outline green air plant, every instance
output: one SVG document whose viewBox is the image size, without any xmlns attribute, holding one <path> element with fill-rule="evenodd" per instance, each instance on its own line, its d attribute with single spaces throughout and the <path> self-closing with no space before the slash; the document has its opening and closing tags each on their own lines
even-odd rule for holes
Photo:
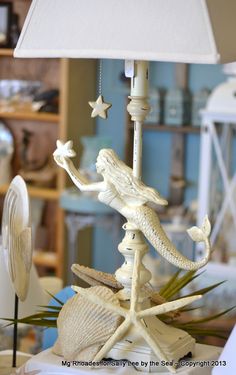
<svg viewBox="0 0 236 375">
<path fill-rule="evenodd" d="M 207 328 L 206 323 L 214 320 L 226 314 L 235 308 L 235 306 L 228 309 L 206 317 L 197 319 L 193 319 L 184 313 L 190 313 L 195 310 L 203 308 L 205 306 L 199 306 L 195 307 L 190 307 L 179 309 L 177 314 L 172 318 L 166 315 L 159 316 L 164 322 L 173 326 L 184 330 L 197 339 L 201 336 L 205 337 L 208 336 L 212 336 L 224 339 L 228 338 L 224 335 L 224 331 L 219 329 L 213 329 Z M 224 283 L 226 281 L 219 282 L 189 294 L 184 294 L 184 287 L 188 285 L 195 279 L 199 277 L 205 271 L 198 273 L 195 271 L 190 271 L 186 272 L 180 277 L 181 271 L 179 271 L 174 274 L 166 284 L 159 290 L 159 294 L 167 301 L 174 299 L 181 293 L 181 297 L 188 297 L 196 295 L 205 295 Z"/>
<path fill-rule="evenodd" d="M 199 336 L 213 336 L 225 339 L 227 338 L 222 331 L 214 329 L 207 328 L 205 324 L 226 314 L 232 310 L 234 306 L 228 309 L 206 317 L 198 319 L 189 319 L 189 313 L 188 318 L 184 318 L 186 312 L 190 313 L 194 310 L 203 308 L 203 306 L 198 306 L 196 307 L 179 309 L 172 317 L 168 314 L 159 315 L 158 318 L 164 322 L 173 326 L 184 330 L 199 340 Z M 184 295 L 184 287 L 190 284 L 195 279 L 201 276 L 202 272 L 192 271 L 185 272 L 177 271 L 170 279 L 158 292 L 165 302 L 178 299 L 178 296 L 181 292 L 181 297 L 184 297 L 196 295 L 205 295 L 225 282 L 225 281 L 217 283 L 196 291 L 190 294 Z M 48 328 L 52 327 L 57 328 L 57 319 L 63 305 L 63 302 L 49 293 L 57 304 L 57 306 L 39 306 L 39 311 L 35 314 L 18 320 L 18 322 Z M 4 319 L 10 322 L 9 324 L 13 324 L 15 319 Z"/>
</svg>

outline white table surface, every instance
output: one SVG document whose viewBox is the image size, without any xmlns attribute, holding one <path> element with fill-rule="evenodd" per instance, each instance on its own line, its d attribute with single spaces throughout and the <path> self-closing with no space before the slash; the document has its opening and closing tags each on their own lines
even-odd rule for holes
<svg viewBox="0 0 236 375">
<path fill-rule="evenodd" d="M 118 367 L 110 367 L 96 368 L 95 370 L 91 370 L 91 368 L 79 366 L 79 367 L 71 365 L 70 367 L 62 366 L 63 358 L 55 355 L 52 353 L 51 349 L 48 349 L 31 358 L 25 365 L 24 372 L 19 373 L 27 375 L 27 374 L 52 375 L 72 374 L 81 375 L 87 375 L 92 372 L 95 375 L 132 375 L 147 374 L 142 371 L 137 372 L 132 366 L 125 365 L 125 367 L 120 366 Z M 191 363 L 199 361 L 209 361 L 218 359 L 221 352 L 221 348 L 210 346 L 197 344 L 195 356 Z M 211 374 L 212 367 L 208 366 L 200 367 L 200 365 L 196 365 L 196 367 L 185 366 L 184 368 L 177 370 L 176 374 L 187 375 L 207 375 Z M 161 373 L 163 375 L 171 374 L 167 371 Z M 152 372 L 152 374 L 161 374 L 158 372 Z"/>
<path fill-rule="evenodd" d="M 5 351 L 0 351 L 0 375 L 8 375 L 13 374 L 15 373 L 15 369 L 12 369 L 12 350 L 3 350 Z M 21 366 L 28 360 L 32 357 L 32 355 L 27 353 L 24 353 L 17 351 L 17 366 Z"/>
</svg>

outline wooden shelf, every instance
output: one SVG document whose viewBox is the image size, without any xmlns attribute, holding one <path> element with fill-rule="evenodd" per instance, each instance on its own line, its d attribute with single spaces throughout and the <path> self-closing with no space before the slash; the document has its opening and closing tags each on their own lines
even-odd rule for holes
<svg viewBox="0 0 236 375">
<path fill-rule="evenodd" d="M 50 268 L 56 268 L 58 264 L 57 258 L 57 254 L 55 252 L 42 250 L 35 250 L 33 254 L 33 261 L 35 265 Z"/>
<path fill-rule="evenodd" d="M 48 113 L 28 112 L 23 112 L 25 111 L 20 112 L 14 111 L 16 112 L 1 112 L 0 110 L 0 118 L 4 119 L 23 120 L 37 121 L 46 122 L 58 123 L 60 119 L 60 115 L 58 114 Z"/>
<path fill-rule="evenodd" d="M 199 134 L 200 132 L 200 127 L 195 127 L 190 125 L 182 126 L 165 125 L 159 124 L 152 124 L 144 123 L 143 125 L 143 129 L 146 130 L 158 131 L 163 132 L 170 132 L 191 134 Z M 131 122 L 129 125 L 129 128 L 133 130 L 133 126 L 134 126 Z"/>
<path fill-rule="evenodd" d="M 0 56 L 6 56 L 6 57 L 8 56 L 13 57 L 13 55 L 14 49 L 6 48 L 0 48 Z"/>
<path fill-rule="evenodd" d="M 61 58 L 45 59 L 30 58 L 26 59 L 13 58 L 14 49 L 8 48 L 0 48 L 0 79 L 9 79 L 36 80 L 42 82 L 44 90 L 59 89 L 59 106 L 60 114 L 32 112 L 31 104 L 26 103 L 22 106 L 16 105 L 11 109 L 15 110 L 11 112 L 1 104 L 0 109 L 0 119 L 6 122 L 17 144 L 12 164 L 15 172 L 19 166 L 23 129 L 32 130 L 35 138 L 31 144 L 32 155 L 45 151 L 46 143 L 51 148 L 57 139 L 73 139 L 74 147 L 80 150 L 80 136 L 94 134 L 95 120 L 90 117 L 90 107 L 84 104 L 94 97 L 96 90 L 96 61 L 85 59 L 65 59 Z M 62 168 L 58 168 L 56 188 L 36 187 L 29 184 L 28 189 L 30 197 L 40 198 L 46 201 L 45 212 L 40 223 L 46 232 L 45 249 L 37 249 L 34 256 L 34 263 L 39 266 L 41 274 L 55 273 L 59 278 L 64 276 L 64 259 L 67 253 L 66 249 L 64 212 L 59 205 L 60 192 L 67 186 L 67 180 L 66 173 Z M 14 9 L 19 16 L 20 25 L 22 26 L 32 0 L 10 0 L 14 4 Z M 90 265 L 92 238 L 90 229 L 80 237 L 80 246 L 87 249 L 86 256 L 82 256 L 86 265 Z M 4 196 L 8 189 L 8 185 L 0 186 L 0 195 Z M 34 151 L 33 147 L 37 147 L 37 138 L 39 134 L 38 150 Z M 45 145 L 42 137 L 48 137 L 48 142 L 45 138 Z M 53 211 L 54 218 L 50 220 Z M 36 244 L 36 248 L 42 246 Z M 42 151 L 39 149 L 43 144 Z"/>
<path fill-rule="evenodd" d="M 48 188 L 44 188 L 29 186 L 29 185 L 27 186 L 29 194 L 31 197 L 40 198 L 48 200 L 56 200 L 59 198 L 60 194 L 58 190 L 56 189 Z M 0 195 L 4 195 L 7 191 L 8 189 L 8 185 L 0 185 Z"/>
</svg>

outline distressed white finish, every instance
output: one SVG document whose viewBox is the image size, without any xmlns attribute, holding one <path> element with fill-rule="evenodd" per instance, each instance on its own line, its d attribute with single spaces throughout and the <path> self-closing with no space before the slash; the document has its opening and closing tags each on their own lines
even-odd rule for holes
<svg viewBox="0 0 236 375">
<path fill-rule="evenodd" d="M 58 148 L 54 153 L 54 158 L 58 165 L 65 169 L 77 187 L 82 191 L 98 191 L 98 199 L 102 202 L 121 213 L 128 221 L 124 227 L 126 234 L 119 247 L 120 252 L 124 255 L 125 261 L 122 267 L 116 271 L 116 278 L 125 287 L 118 292 L 119 299 L 122 303 L 128 304 L 125 316 L 121 309 L 116 309 L 125 320 L 93 359 L 100 360 L 106 355 L 119 359 L 126 358 L 132 360 L 137 353 L 147 360 L 151 358 L 151 351 L 160 359 L 177 361 L 188 353 L 194 353 L 195 340 L 185 332 L 166 325 L 155 317 L 160 310 L 146 310 L 150 305 L 150 294 L 144 286 L 151 278 L 150 272 L 142 265 L 142 258 L 148 249 L 143 237 L 143 234 L 159 253 L 171 263 L 181 268 L 195 270 L 205 265 L 210 257 L 210 246 L 208 238 L 211 229 L 207 216 L 201 228 L 194 227 L 188 232 L 194 241 L 203 241 L 207 252 L 201 261 L 193 262 L 182 256 L 167 237 L 161 225 L 156 212 L 146 204 L 150 202 L 163 205 L 167 204 L 166 200 L 160 197 L 159 193 L 153 189 L 144 185 L 141 179 L 142 145 L 142 124 L 150 109 L 147 101 L 148 81 L 148 64 L 138 61 L 134 64 L 134 76 L 132 77 L 130 102 L 127 107 L 134 124 L 133 170 L 125 165 L 112 150 L 103 149 L 99 153 L 96 164 L 97 172 L 102 175 L 104 181 L 97 183 L 89 183 L 74 166 L 70 158 L 74 154 L 71 141 L 64 144 L 58 140 L 57 144 Z M 145 326 L 140 321 L 145 318 L 136 314 L 145 308 L 147 314 Z M 96 303 L 104 305 L 103 301 L 97 296 L 93 295 L 93 299 Z M 127 348 L 127 342 L 132 342 L 132 347 Z M 173 302 L 170 311 L 175 310 Z M 112 305 L 105 304 L 109 310 Z M 140 335 L 143 340 L 140 346 Z M 162 308 L 168 304 L 162 303 Z M 173 365 L 169 370 L 174 371 Z M 86 296 L 86 291 L 82 292 Z"/>
<path fill-rule="evenodd" d="M 139 270 L 139 286 L 140 290 L 139 295 L 140 302 L 145 301 L 151 294 L 151 290 L 143 289 L 144 285 L 150 281 L 151 277 L 151 272 L 147 270 L 142 261 L 143 256 L 149 251 L 147 244 L 144 240 L 143 235 L 139 230 L 135 230 L 131 224 L 127 223 L 122 227 L 125 231 L 125 235 L 121 243 L 119 244 L 118 249 L 125 259 L 123 265 L 115 272 L 115 276 L 118 282 L 123 285 L 123 289 L 119 291 L 119 296 L 120 300 L 126 301 L 130 299 L 132 287 L 134 262 L 135 254 L 137 251 L 142 255 L 140 259 Z"/>
<path fill-rule="evenodd" d="M 148 103 L 148 90 L 149 86 L 148 77 L 149 73 L 148 66 L 148 62 L 142 61 L 133 61 L 133 67 L 134 71 L 131 80 L 131 94 L 129 97 L 130 101 L 127 107 L 127 111 L 129 112 L 132 121 L 134 121 L 134 130 L 133 153 L 133 174 L 136 178 L 141 179 L 142 171 L 142 125 L 150 111 L 150 107 Z"/>
<path fill-rule="evenodd" d="M 10 276 L 16 293 L 20 300 L 24 301 L 27 295 L 29 284 L 30 271 L 32 263 L 32 243 L 30 221 L 29 198 L 25 182 L 20 176 L 16 176 L 12 181 L 7 192 L 4 202 L 2 224 L 2 229 L 3 251 L 4 251 Z"/>
<path fill-rule="evenodd" d="M 139 282 L 140 268 L 142 255 L 142 251 L 136 251 L 134 264 L 131 293 L 130 306 L 128 309 L 122 307 L 118 307 L 114 304 L 107 301 L 96 294 L 90 289 L 84 289 L 73 285 L 73 289 L 90 301 L 106 309 L 123 317 L 124 320 L 114 334 L 109 339 L 94 358 L 94 361 L 101 361 L 114 346 L 126 333 L 129 329 L 131 325 L 135 326 L 137 331 L 144 339 L 152 349 L 158 358 L 167 362 L 170 360 L 162 348 L 162 342 L 156 340 L 150 332 L 145 326 L 142 321 L 145 317 L 150 317 L 167 313 L 187 305 L 201 298 L 201 296 L 195 296 L 183 298 L 176 301 L 168 302 L 164 303 L 161 305 L 140 310 L 139 303 L 139 290 L 140 292 Z M 170 365 L 166 367 L 172 372 L 176 372 L 173 366 Z M 172 359 L 178 360 L 178 358 L 173 358 Z M 181 335 L 181 331 L 179 331 L 179 335 Z"/>
<path fill-rule="evenodd" d="M 138 61 L 133 61 L 133 74 L 131 78 L 130 95 L 131 98 L 141 99 L 143 98 L 147 99 L 149 94 L 149 76 L 148 65 L 149 65 L 147 61 L 137 60 Z M 144 120 L 144 118 L 141 119 Z"/>
<path fill-rule="evenodd" d="M 153 209 L 145 204 L 149 202 L 164 205 L 168 203 L 161 197 L 156 190 L 145 185 L 132 175 L 132 169 L 128 167 L 119 159 L 112 149 L 104 149 L 99 152 L 96 165 L 97 171 L 103 178 L 103 182 L 93 183 L 89 183 L 74 166 L 70 158 L 64 155 L 64 147 L 62 144 L 54 153 L 54 158 L 58 165 L 65 169 L 77 187 L 82 191 L 95 191 L 99 193 L 98 196 L 99 201 L 108 205 L 116 210 L 127 219 L 134 229 L 139 229 L 153 246 L 160 255 L 177 267 L 188 270 L 196 270 L 205 265 L 209 259 L 211 250 L 207 234 L 200 228 L 198 228 L 202 235 L 200 240 L 205 243 L 206 253 L 202 260 L 195 262 L 189 260 L 180 253 L 169 240 L 163 230 L 160 222 L 156 213 Z"/>
<path fill-rule="evenodd" d="M 84 281 L 91 286 L 95 286 L 99 285 L 102 286 L 106 286 L 113 290 L 113 291 L 117 292 L 123 289 L 123 285 L 117 281 L 118 276 L 116 273 L 116 277 L 112 274 L 99 271 L 95 269 L 83 266 L 79 264 L 73 264 L 71 268 L 72 272 L 80 279 Z M 144 288 L 146 292 L 146 296 L 150 295 L 150 299 L 154 304 L 159 305 L 166 302 L 165 298 L 160 295 L 157 291 L 153 290 L 153 288 L 149 286 L 145 286 Z M 125 268 L 126 264 L 125 263 L 129 263 L 129 267 L 133 270 L 133 261 L 134 255 L 132 251 L 132 256 L 128 257 L 128 251 L 126 251 L 126 255 L 124 252 L 122 253 L 126 259 L 124 263 L 123 267 Z M 171 317 L 175 317 L 178 313 L 178 312 L 167 314 Z M 124 245 L 123 240 L 119 247 L 121 253 L 122 251 L 120 248 L 121 244 Z M 119 293 L 119 298 L 121 297 L 121 293 Z M 136 240 L 134 244 L 136 245 Z M 122 279 L 123 283 L 125 281 Z M 131 280 L 130 283 L 131 286 Z M 127 274 L 127 269 L 126 272 Z"/>
<path fill-rule="evenodd" d="M 44 57 L 105 58 L 143 60 L 150 60 L 192 63 L 212 63 L 236 60 L 236 54 L 233 36 L 236 32 L 236 26 L 235 22 L 236 6 L 235 0 L 227 0 L 227 4 L 222 0 L 118 0 L 72 0 L 68 1 L 60 0 L 34 0 L 15 51 L 15 57 Z"/>
<path fill-rule="evenodd" d="M 98 199 L 121 213 L 128 221 L 124 229 L 129 232 L 128 237 L 123 240 L 119 247 L 126 257 L 130 257 L 130 263 L 121 267 L 116 273 L 118 281 L 125 286 L 118 294 L 121 301 L 130 300 L 130 310 L 126 311 L 125 321 L 119 327 L 116 332 L 106 343 L 95 357 L 96 361 L 101 360 L 111 349 L 115 349 L 114 345 L 129 331 L 130 325 L 134 325 L 135 331 L 131 333 L 132 341 L 136 334 L 141 335 L 158 358 L 165 360 L 175 359 L 177 361 L 189 352 L 193 352 L 195 341 L 183 331 L 168 327 L 158 320 L 149 322 L 147 327 L 144 327 L 136 313 L 145 305 L 149 298 L 147 291 L 141 291 L 142 287 L 150 278 L 150 274 L 142 264 L 142 258 L 147 249 L 145 242 L 139 237 L 142 233 L 162 256 L 174 265 L 184 269 L 198 269 L 206 264 L 210 255 L 210 246 L 208 238 L 210 231 L 210 224 L 206 217 L 201 228 L 192 227 L 189 234 L 194 241 L 204 241 L 206 248 L 206 255 L 199 262 L 193 262 L 181 255 L 167 237 L 154 210 L 145 204 L 151 202 L 158 204 L 168 203 L 153 189 L 144 185 L 139 178 L 135 177 L 131 168 L 127 167 L 117 156 L 112 149 L 104 149 L 99 152 L 96 165 L 97 172 L 103 176 L 103 181 L 96 183 L 89 183 L 74 166 L 69 155 L 74 155 L 74 151 L 68 147 L 73 145 L 70 141 L 65 145 L 61 142 L 57 142 L 58 147 L 54 154 L 54 158 L 58 165 L 65 169 L 77 187 L 82 191 L 98 191 Z M 92 298 L 94 302 L 110 308 L 112 306 L 93 294 Z M 129 243 L 136 235 L 139 239 L 132 249 Z M 124 311 L 116 306 L 116 311 L 124 317 Z M 159 310 L 150 311 L 150 316 L 157 315 Z M 168 345 L 162 339 L 167 335 L 169 339 Z M 87 295 L 87 291 L 82 290 L 80 294 Z M 173 304 L 170 311 L 175 310 L 175 304 Z M 116 358 L 124 352 L 122 348 Z M 149 334 L 155 331 L 155 336 Z M 165 303 L 160 305 L 164 309 Z M 130 250 L 130 255 L 126 254 Z M 175 370 L 170 367 L 171 371 Z M 153 330 L 157 327 L 157 331 Z"/>
<path fill-rule="evenodd" d="M 194 353 L 195 341 L 192 337 L 182 330 L 176 329 L 163 323 L 155 316 L 147 316 L 143 320 L 145 334 L 140 336 L 139 330 L 136 325 L 131 324 L 121 339 L 112 347 L 107 355 L 109 357 L 119 359 L 125 358 L 133 361 L 136 357 L 138 352 L 139 359 L 149 363 L 152 359 L 153 353 L 160 359 L 160 354 L 157 356 L 157 351 L 153 351 L 153 345 L 149 339 L 150 334 L 154 344 L 157 344 L 166 358 L 172 359 L 177 362 L 189 352 Z M 164 308 L 167 301 L 158 295 L 156 300 L 152 290 L 147 284 L 151 277 L 151 273 L 147 270 L 142 262 L 143 257 L 148 250 L 148 246 L 144 240 L 143 235 L 139 230 L 135 230 L 132 225 L 126 223 L 123 227 L 126 232 L 124 238 L 118 247 L 119 250 L 125 258 L 125 262 L 115 273 L 116 279 L 125 287 L 117 293 L 123 306 L 127 309 L 132 308 L 132 298 L 137 299 L 137 311 L 145 310 L 145 314 L 150 306 L 150 300 Z M 179 312 L 171 311 L 166 313 L 171 317 L 175 316 Z"/>
<path fill-rule="evenodd" d="M 107 113 L 108 109 L 112 106 L 112 104 L 104 102 L 104 99 L 102 95 L 99 95 L 98 99 L 94 102 L 90 101 L 89 102 L 90 107 L 94 109 L 93 110 L 91 114 L 92 119 L 93 118 L 98 116 L 104 119 L 108 118 L 107 117 Z"/>
<path fill-rule="evenodd" d="M 134 124 L 134 135 L 133 154 L 133 173 L 135 177 L 140 178 L 141 178 L 142 164 L 142 122 L 136 121 Z"/>
</svg>

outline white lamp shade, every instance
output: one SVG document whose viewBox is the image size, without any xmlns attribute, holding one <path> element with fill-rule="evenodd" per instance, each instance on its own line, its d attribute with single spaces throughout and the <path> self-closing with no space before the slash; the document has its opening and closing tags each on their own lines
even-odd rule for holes
<svg viewBox="0 0 236 375">
<path fill-rule="evenodd" d="M 207 63 L 228 62 L 236 60 L 236 47 L 235 43 L 236 27 L 236 0 L 230 0 L 78 0 L 33 0 L 31 7 L 15 51 L 15 57 L 56 57 L 79 58 L 104 58 L 166 61 L 196 63 Z"/>
</svg>

